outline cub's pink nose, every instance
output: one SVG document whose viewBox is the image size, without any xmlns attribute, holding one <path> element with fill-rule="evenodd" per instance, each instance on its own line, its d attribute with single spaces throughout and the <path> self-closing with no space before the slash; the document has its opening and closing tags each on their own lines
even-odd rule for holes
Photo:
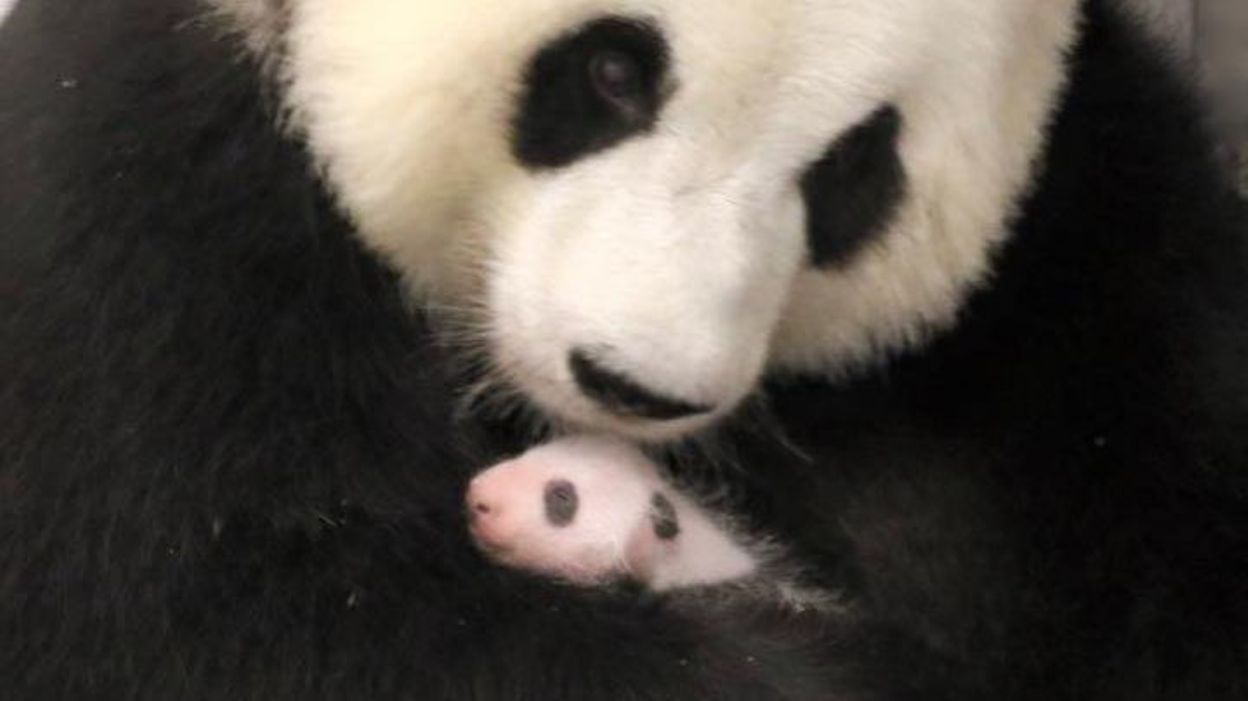
<svg viewBox="0 0 1248 701">
<path fill-rule="evenodd" d="M 491 470 L 479 476 L 470 483 L 466 497 L 466 506 L 472 534 L 482 545 L 493 548 L 501 548 L 507 545 L 514 535 L 515 525 L 508 516 L 508 511 L 515 511 L 506 507 L 509 496 L 510 480 L 502 473 Z"/>
<path fill-rule="evenodd" d="M 467 504 L 471 518 L 480 518 L 488 515 L 496 517 L 502 513 L 507 502 L 516 500 L 524 495 L 527 481 L 522 471 L 517 469 L 514 463 L 509 462 L 498 465 L 479 474 L 470 482 L 467 494 Z"/>
<path fill-rule="evenodd" d="M 481 518 L 496 517 L 502 512 L 501 503 L 498 496 L 482 478 L 478 477 L 470 483 L 466 499 L 470 520 L 475 521 Z"/>
</svg>

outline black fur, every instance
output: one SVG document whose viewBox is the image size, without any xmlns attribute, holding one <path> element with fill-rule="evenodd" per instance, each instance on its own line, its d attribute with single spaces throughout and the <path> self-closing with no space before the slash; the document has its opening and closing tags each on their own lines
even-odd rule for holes
<svg viewBox="0 0 1248 701">
<path fill-rule="evenodd" d="M 667 44 L 661 32 L 648 21 L 614 17 L 596 20 L 545 47 L 534 59 L 524 78 L 524 91 L 514 125 L 513 152 L 520 162 L 533 168 L 553 168 L 567 165 L 650 129 L 655 124 L 666 93 L 664 86 L 669 61 Z M 594 69 L 597 62 L 608 57 L 631 62 L 635 74 L 627 95 L 613 94 L 594 81 Z"/>
<path fill-rule="evenodd" d="M 848 263 L 861 248 L 886 228 L 905 194 L 906 177 L 897 146 L 903 120 L 895 107 L 889 106 L 878 110 L 865 121 L 838 138 L 804 176 L 801 185 L 807 212 L 807 238 L 810 263 L 818 267 L 833 267 Z"/>
<path fill-rule="evenodd" d="M 4 249 L 0 341 L 0 686 L 6 698 L 477 699 L 1242 699 L 1248 690 L 1248 293 L 1242 212 L 1218 179 L 1191 99 L 1134 31 L 1094 1 L 1041 178 L 1000 261 L 995 283 L 972 301 L 960 326 L 927 349 L 844 387 L 794 382 L 769 388 L 774 415 L 807 459 L 747 426 L 728 433 L 742 460 L 745 515 L 781 537 L 851 604 L 845 613 L 796 613 L 731 599 L 576 591 L 490 567 L 467 540 L 461 497 L 471 471 L 520 446 L 507 428 L 455 417 L 437 346 L 401 302 L 394 276 L 359 248 L 316 184 L 299 147 L 278 137 L 258 73 L 192 3 L 178 0 L 25 0 L 0 32 L 0 234 Z"/>
<path fill-rule="evenodd" d="M 654 535 L 661 540 L 673 540 L 680 534 L 680 526 L 676 511 L 670 500 L 664 495 L 656 492 L 651 499 L 650 518 Z"/>
</svg>

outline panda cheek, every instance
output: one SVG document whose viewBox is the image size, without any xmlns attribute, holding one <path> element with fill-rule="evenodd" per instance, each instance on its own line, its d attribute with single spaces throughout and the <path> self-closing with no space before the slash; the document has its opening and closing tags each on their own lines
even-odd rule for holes
<svg viewBox="0 0 1248 701">
<path fill-rule="evenodd" d="M 906 176 L 898 148 L 902 119 L 896 107 L 888 106 L 878 110 L 867 119 L 838 138 L 818 161 L 807 170 L 800 183 L 807 211 L 807 244 L 810 263 L 817 268 L 833 268 L 845 265 L 875 237 L 884 231 L 897 211 L 906 193 Z"/>
</svg>

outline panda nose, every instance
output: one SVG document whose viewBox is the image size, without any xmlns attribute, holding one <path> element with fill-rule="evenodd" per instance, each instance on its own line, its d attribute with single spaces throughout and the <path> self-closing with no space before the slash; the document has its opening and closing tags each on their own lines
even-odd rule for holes
<svg viewBox="0 0 1248 701">
<path fill-rule="evenodd" d="M 576 383 L 586 396 L 607 410 L 622 416 L 665 421 L 711 412 L 714 407 L 693 403 L 670 397 L 646 387 L 625 375 L 604 367 L 587 352 L 582 349 L 575 349 L 570 354 L 569 365 Z"/>
</svg>

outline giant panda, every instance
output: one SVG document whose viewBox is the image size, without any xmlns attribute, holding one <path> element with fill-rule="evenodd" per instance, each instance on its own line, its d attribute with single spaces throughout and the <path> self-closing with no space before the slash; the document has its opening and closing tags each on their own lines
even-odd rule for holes
<svg viewBox="0 0 1248 701">
<path fill-rule="evenodd" d="M 471 699 L 1234 699 L 1248 692 L 1248 305 L 1243 210 L 1217 171 L 1200 112 L 1168 55 L 1108 0 L 723 0 L 210 0 L 21 0 L 0 32 L 0 684 L 5 698 Z M 465 486 L 479 468 L 546 438 L 583 432 L 610 435 L 650 450 L 676 480 L 713 482 L 739 518 L 785 545 L 838 605 L 807 612 L 709 589 L 656 594 L 628 586 L 577 588 L 495 566 L 471 546 L 462 505 Z"/>
</svg>

